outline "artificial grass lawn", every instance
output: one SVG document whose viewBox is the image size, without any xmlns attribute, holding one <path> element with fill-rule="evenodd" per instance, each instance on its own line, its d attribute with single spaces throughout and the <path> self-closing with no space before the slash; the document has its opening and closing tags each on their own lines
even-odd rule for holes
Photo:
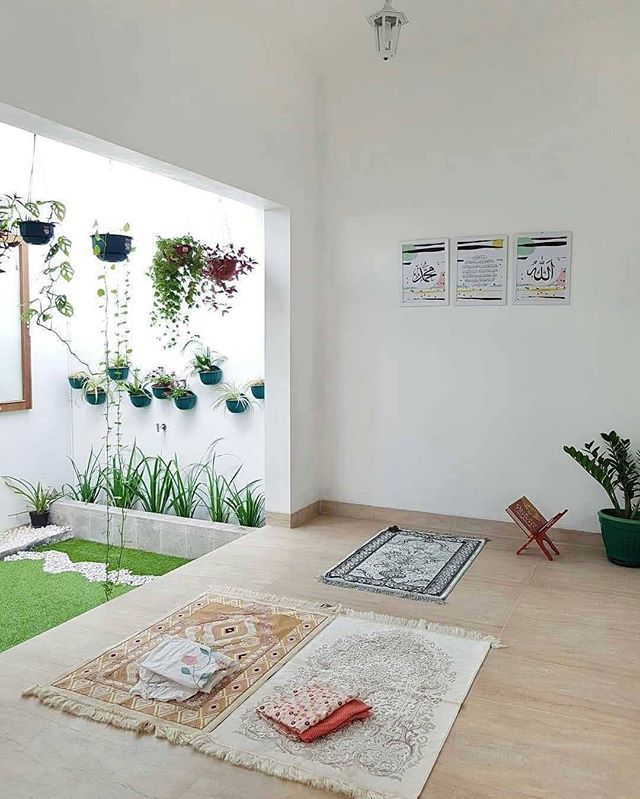
<svg viewBox="0 0 640 799">
<path fill-rule="evenodd" d="M 91 583 L 78 573 L 47 574 L 43 572 L 43 561 L 0 561 L 0 652 L 5 650 L 42 632 L 56 626 L 105 602 L 105 592 L 102 583 Z M 186 559 L 125 548 L 120 566 L 140 575 L 162 575 L 186 563 Z M 37 548 L 42 550 L 53 549 L 66 552 L 72 561 L 104 562 L 105 545 L 76 539 L 69 540 Z M 130 586 L 115 586 L 113 592 L 114 597 L 134 589 Z M 111 569 L 115 567 L 117 550 L 111 558 Z"/>
<path fill-rule="evenodd" d="M 184 558 L 158 554 L 136 549 L 124 548 L 119 568 L 128 569 L 132 574 L 141 575 L 163 575 L 190 561 Z M 34 548 L 38 551 L 54 550 L 66 553 L 71 561 L 76 562 L 84 561 L 104 563 L 106 555 L 106 545 L 86 540 L 73 538 Z M 119 547 L 111 545 L 110 550 L 110 570 L 118 568 Z"/>
</svg>

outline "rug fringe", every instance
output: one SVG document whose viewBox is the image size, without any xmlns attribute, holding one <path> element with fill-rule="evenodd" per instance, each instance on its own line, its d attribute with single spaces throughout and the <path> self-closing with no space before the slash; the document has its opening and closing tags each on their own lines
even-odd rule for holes
<svg viewBox="0 0 640 799">
<path fill-rule="evenodd" d="M 431 622 L 425 619 L 411 619 L 373 612 L 356 610 L 340 606 L 337 614 L 353 618 L 380 623 L 388 624 L 392 626 L 415 628 L 444 635 L 472 640 L 483 641 L 490 644 L 491 648 L 505 648 L 498 638 L 477 630 L 471 630 L 458 626 L 448 625 L 437 622 Z"/>
<path fill-rule="evenodd" d="M 71 699 L 60 693 L 58 688 L 37 684 L 21 692 L 23 697 L 35 697 L 43 704 L 47 706 L 75 716 L 86 718 L 121 729 L 141 734 L 151 734 L 177 745 L 189 745 L 194 735 L 186 735 L 179 730 L 158 723 L 149 719 L 135 719 L 125 715 L 121 715 L 90 704 Z"/>
<path fill-rule="evenodd" d="M 213 585 L 208 588 L 209 593 L 283 606 L 298 610 L 313 612 L 322 612 L 334 615 L 342 615 L 363 620 L 388 624 L 399 627 L 412 627 L 454 637 L 485 641 L 493 648 L 504 648 L 499 639 L 483 632 L 429 621 L 425 619 L 412 619 L 367 611 L 359 611 L 339 603 L 332 605 L 297 598 L 285 597 L 263 592 L 255 592 L 249 589 L 226 586 L 219 586 Z"/>
<path fill-rule="evenodd" d="M 250 589 L 243 588 L 225 585 L 211 585 L 208 589 L 208 593 L 251 601 L 262 602 L 279 606 L 285 606 L 295 610 L 303 611 L 327 613 L 332 614 L 340 607 L 339 603 L 332 604 L 319 602 L 300 598 L 285 597 L 266 592 L 256 592 Z"/>
<path fill-rule="evenodd" d="M 437 604 L 445 604 L 445 600 L 439 597 L 427 596 L 423 595 L 417 596 L 415 592 L 405 591 L 397 589 L 391 591 L 385 588 L 380 587 L 367 584 L 359 584 L 350 582 L 341 578 L 327 578 L 326 575 L 320 575 L 317 580 L 328 585 L 342 587 L 366 592 L 383 594 L 416 601 L 431 602 Z"/>
<path fill-rule="evenodd" d="M 314 776 L 293 766 L 287 765 L 273 759 L 235 750 L 231 750 L 227 747 L 219 744 L 205 734 L 194 738 L 191 742 L 191 746 L 197 751 L 208 756 L 223 760 L 237 766 L 252 770 L 256 770 L 270 775 L 308 785 L 315 788 L 340 793 L 355 799 L 402 799 L 399 794 L 374 791 L 369 789 L 352 786 L 331 778 Z"/>
</svg>

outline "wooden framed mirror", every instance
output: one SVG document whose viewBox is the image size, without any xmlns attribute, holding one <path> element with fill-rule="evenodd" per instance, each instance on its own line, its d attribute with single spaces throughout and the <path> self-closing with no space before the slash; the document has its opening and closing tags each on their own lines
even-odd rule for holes
<svg viewBox="0 0 640 799">
<path fill-rule="evenodd" d="M 31 362 L 29 326 L 21 317 L 22 311 L 28 307 L 29 297 L 28 247 L 18 236 L 11 241 L 0 266 L 0 412 L 28 410 L 32 408 Z"/>
</svg>

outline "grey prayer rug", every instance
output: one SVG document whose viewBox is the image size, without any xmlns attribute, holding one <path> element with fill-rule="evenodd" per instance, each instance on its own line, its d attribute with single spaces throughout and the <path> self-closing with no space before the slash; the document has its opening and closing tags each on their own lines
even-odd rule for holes
<svg viewBox="0 0 640 799">
<path fill-rule="evenodd" d="M 327 571 L 320 579 L 329 584 L 394 595 L 417 600 L 442 602 L 481 550 L 486 540 L 403 529 L 393 526 L 376 534 L 338 564 Z"/>
</svg>

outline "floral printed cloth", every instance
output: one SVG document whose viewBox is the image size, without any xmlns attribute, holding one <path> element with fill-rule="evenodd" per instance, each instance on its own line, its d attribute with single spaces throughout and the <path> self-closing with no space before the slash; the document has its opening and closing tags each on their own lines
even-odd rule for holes
<svg viewBox="0 0 640 799">
<path fill-rule="evenodd" d="M 188 639 L 174 636 L 165 636 L 159 645 L 152 650 L 138 663 L 139 675 L 139 682 L 130 689 L 130 693 L 145 698 L 152 698 L 162 700 L 186 700 L 200 692 L 208 693 L 230 673 L 234 661 L 208 647 Z"/>
<path fill-rule="evenodd" d="M 355 720 L 367 718 L 371 708 L 357 698 L 357 692 L 338 688 L 320 682 L 312 682 L 292 690 L 290 694 L 259 706 L 256 713 L 287 737 L 306 742 L 310 742 L 345 726 Z"/>
</svg>

